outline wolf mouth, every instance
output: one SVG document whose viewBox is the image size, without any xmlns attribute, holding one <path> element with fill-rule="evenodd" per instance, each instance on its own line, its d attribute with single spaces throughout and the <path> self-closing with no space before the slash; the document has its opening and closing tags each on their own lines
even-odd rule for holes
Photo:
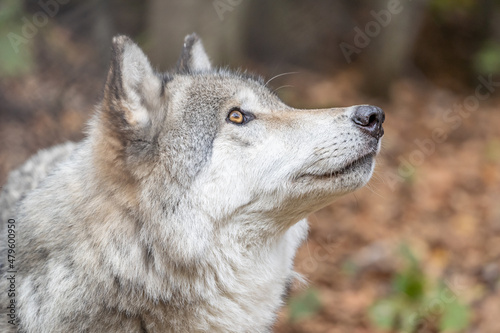
<svg viewBox="0 0 500 333">
<path fill-rule="evenodd" d="M 375 153 L 371 153 L 364 155 L 359 158 L 352 161 L 347 164 L 341 168 L 336 170 L 331 171 L 321 174 L 304 174 L 298 178 L 311 177 L 317 179 L 325 179 L 334 178 L 350 172 L 354 169 L 358 168 L 358 167 L 367 165 L 367 164 L 372 162 L 374 157 L 375 157 Z"/>
</svg>

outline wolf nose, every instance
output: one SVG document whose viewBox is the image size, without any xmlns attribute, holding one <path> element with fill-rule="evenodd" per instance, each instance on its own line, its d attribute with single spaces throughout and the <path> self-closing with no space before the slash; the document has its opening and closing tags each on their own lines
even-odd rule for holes
<svg viewBox="0 0 500 333">
<path fill-rule="evenodd" d="M 382 109 L 378 107 L 369 105 L 362 105 L 356 107 L 352 117 L 352 121 L 362 130 L 368 134 L 378 139 L 383 136 L 384 132 L 382 125 L 385 119 L 385 115 Z"/>
</svg>

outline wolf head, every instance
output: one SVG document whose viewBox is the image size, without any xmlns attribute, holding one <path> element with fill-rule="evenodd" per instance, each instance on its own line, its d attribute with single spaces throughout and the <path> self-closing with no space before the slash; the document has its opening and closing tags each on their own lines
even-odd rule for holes
<svg viewBox="0 0 500 333">
<path fill-rule="evenodd" d="M 183 49 L 175 70 L 169 73 L 158 73 L 153 70 L 146 56 L 129 38 L 122 36 L 113 39 L 111 67 L 108 76 L 101 109 L 93 123 L 95 159 L 106 171 L 102 177 L 111 192 L 127 198 L 121 202 L 148 212 L 159 211 L 157 216 L 147 215 L 151 219 L 179 218 L 196 230 L 203 230 L 203 222 L 213 228 L 226 225 L 244 225 L 263 234 L 277 235 L 307 215 L 330 203 L 336 198 L 363 186 L 370 179 L 374 166 L 374 158 L 379 150 L 384 114 L 380 109 L 367 105 L 339 108 L 312 110 L 298 110 L 284 104 L 260 79 L 241 73 L 234 73 L 213 68 L 199 38 L 195 34 L 186 37 Z"/>
</svg>

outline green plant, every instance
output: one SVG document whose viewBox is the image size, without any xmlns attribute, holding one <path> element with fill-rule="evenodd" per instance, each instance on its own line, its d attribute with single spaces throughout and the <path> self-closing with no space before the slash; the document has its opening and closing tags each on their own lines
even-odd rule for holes
<svg viewBox="0 0 500 333">
<path fill-rule="evenodd" d="M 485 43 L 481 48 L 476 55 L 474 59 L 474 66 L 477 73 L 486 75 L 489 74 L 496 74 L 500 73 L 500 43 L 492 40 Z"/>
<path fill-rule="evenodd" d="M 300 294 L 292 297 L 289 302 L 289 312 L 290 320 L 293 322 L 309 317 L 317 313 L 321 308 L 321 302 L 320 302 L 317 290 L 311 288 Z"/>
<path fill-rule="evenodd" d="M 10 33 L 20 34 L 22 29 L 24 11 L 23 13 L 22 1 L 12 0 L 5 0 L 0 6 L 0 59 L 3 59 L 0 63 L 0 76 L 15 76 L 23 74 L 29 71 L 33 64 L 33 56 L 32 51 L 27 45 L 21 50 L 16 51 L 12 44 L 12 42 L 8 37 Z"/>
<path fill-rule="evenodd" d="M 441 12 L 447 12 L 455 10 L 460 10 L 460 9 L 464 10 L 469 10 L 477 5 L 476 1 L 472 0 L 431 0 L 429 3 L 430 7 L 436 11 Z"/>
<path fill-rule="evenodd" d="M 466 328 L 469 323 L 470 311 L 469 307 L 459 302 L 458 296 L 443 282 L 433 283 L 427 278 L 422 270 L 418 261 L 407 246 L 403 245 L 400 251 L 406 263 L 405 268 L 393 277 L 391 294 L 386 297 L 375 302 L 370 309 L 369 315 L 373 324 L 380 329 L 409 333 L 414 333 L 425 327 L 442 332 L 458 332 Z"/>
</svg>

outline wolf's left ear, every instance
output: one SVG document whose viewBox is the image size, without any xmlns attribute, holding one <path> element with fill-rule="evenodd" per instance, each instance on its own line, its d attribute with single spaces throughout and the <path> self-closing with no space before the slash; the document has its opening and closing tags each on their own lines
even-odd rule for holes
<svg viewBox="0 0 500 333">
<path fill-rule="evenodd" d="M 113 37 L 111 66 L 108 75 L 104 95 L 104 101 L 108 110 L 120 118 L 115 121 L 120 120 L 131 126 L 144 126 L 148 124 L 150 120 L 150 115 L 148 111 L 156 107 L 160 99 L 161 89 L 161 80 L 154 72 L 147 58 L 140 48 L 128 37 L 124 35 Z"/>
<path fill-rule="evenodd" d="M 177 63 L 177 71 L 181 73 L 198 72 L 205 72 L 211 70 L 211 64 L 208 56 L 204 48 L 200 38 L 194 33 L 185 37 L 183 49 L 180 57 Z"/>
</svg>

